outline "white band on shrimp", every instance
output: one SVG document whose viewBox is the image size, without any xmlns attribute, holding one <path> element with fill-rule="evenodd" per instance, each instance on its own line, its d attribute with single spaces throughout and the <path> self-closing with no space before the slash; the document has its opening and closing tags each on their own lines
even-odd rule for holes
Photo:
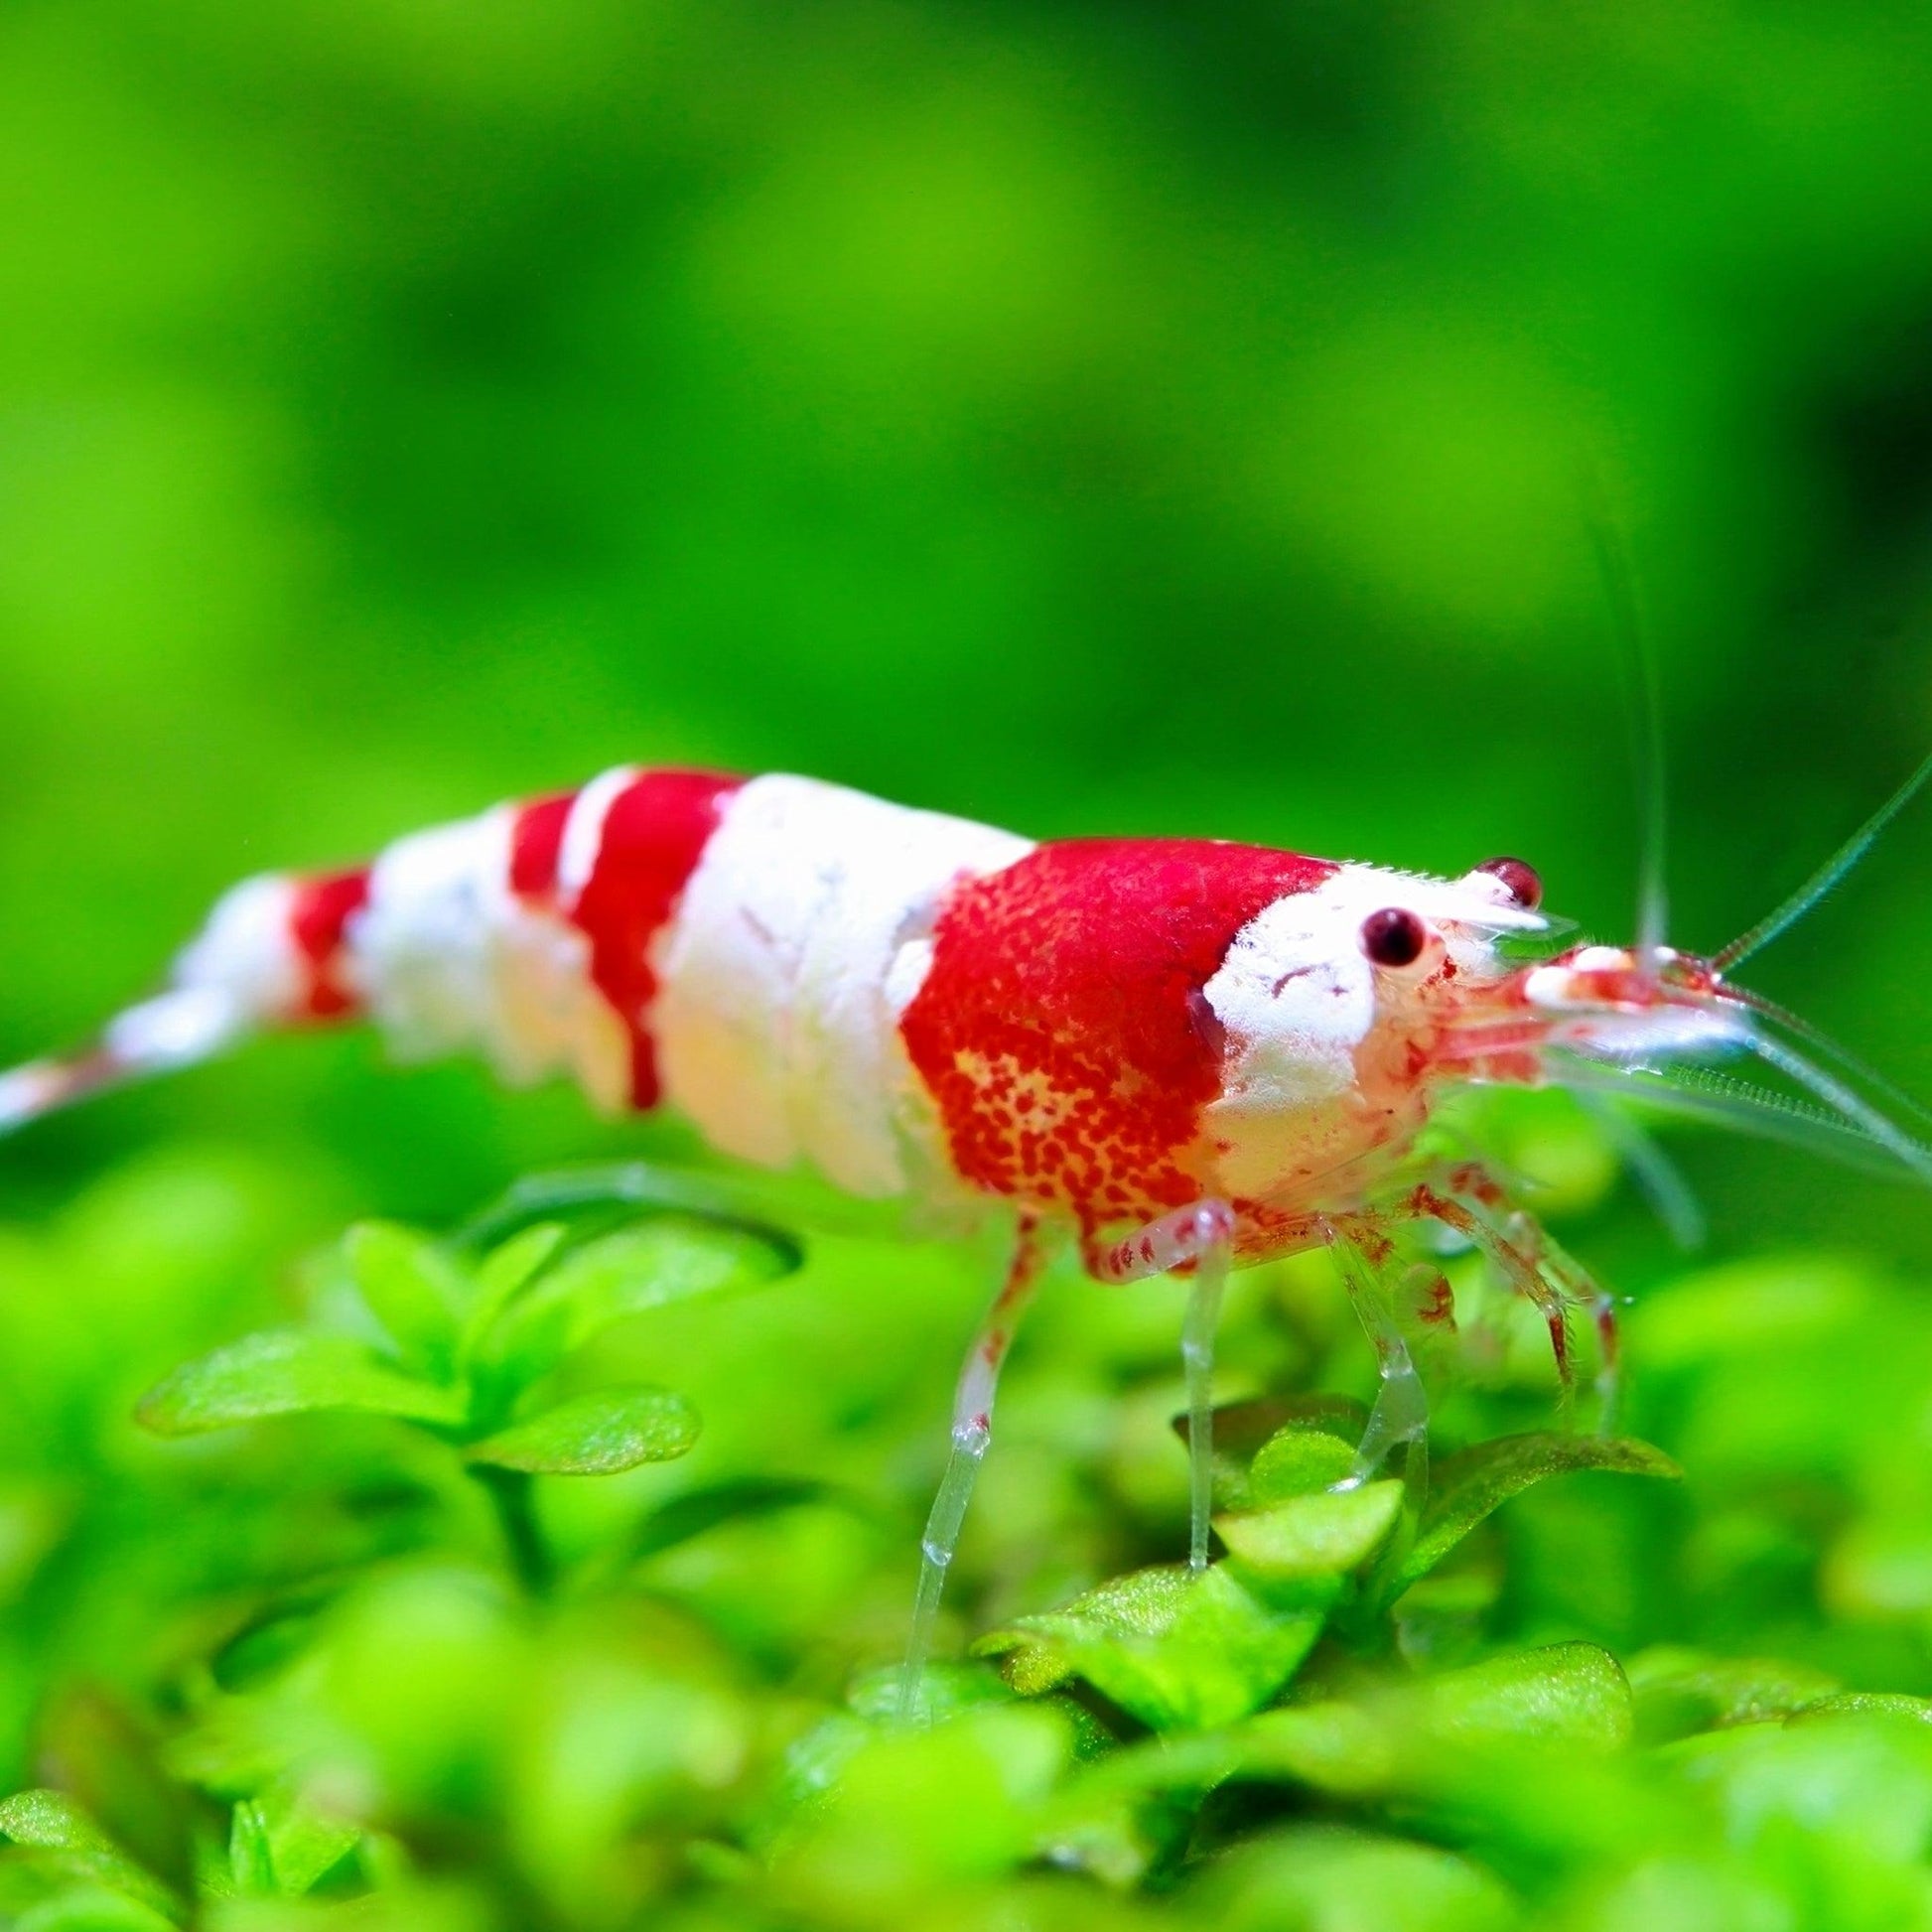
<svg viewBox="0 0 1932 1932">
<path fill-rule="evenodd" d="M 944 894 L 960 876 L 998 870 L 1033 849 L 1026 840 L 974 823 L 898 806 L 813 779 L 776 775 L 752 780 L 730 799 L 654 954 L 661 991 L 649 1018 L 667 1095 L 724 1151 L 776 1168 L 806 1157 L 849 1192 L 876 1197 L 901 1192 L 907 1182 L 899 1139 L 918 1118 L 906 1105 L 914 1079 L 904 1057 L 887 988 L 905 995 L 894 968 L 897 953 L 926 930 Z"/>
</svg>

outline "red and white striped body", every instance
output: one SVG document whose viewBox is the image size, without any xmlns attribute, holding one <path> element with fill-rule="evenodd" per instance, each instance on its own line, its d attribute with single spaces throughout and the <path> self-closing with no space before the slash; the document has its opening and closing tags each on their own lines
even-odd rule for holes
<svg viewBox="0 0 1932 1932">
<path fill-rule="evenodd" d="M 1467 1056 L 1438 1064 L 1442 1040 L 1509 974 L 1491 950 L 1496 933 L 1543 923 L 1487 872 L 1451 882 L 1207 840 L 1084 840 L 1042 844 L 805 778 L 620 769 L 580 789 L 400 839 L 364 871 L 252 880 L 229 893 L 178 964 L 175 991 L 120 1018 L 106 1047 L 136 1066 L 188 1059 L 254 1026 L 369 1015 L 404 1055 L 479 1049 L 511 1081 L 567 1072 L 604 1108 L 677 1107 L 725 1154 L 777 1169 L 806 1162 L 854 1195 L 1001 1200 L 1076 1223 L 1090 1261 L 1105 1238 L 1206 1196 L 1233 1204 L 1238 1251 L 1259 1256 L 1309 1211 L 1345 1205 L 1407 1149 L 1431 1104 L 1434 1071 L 1467 1074 Z M 1364 917 L 1398 903 L 1430 922 L 1432 954 L 1400 975 L 1378 970 L 1357 941 Z"/>
<path fill-rule="evenodd" d="M 1932 759 L 1791 901 L 1710 960 L 1645 940 L 1517 965 L 1498 950 L 1502 935 L 1545 930 L 1537 876 L 1518 860 L 1492 860 L 1453 882 L 1215 841 L 1124 839 L 1040 843 L 803 778 L 617 769 L 580 789 L 403 838 L 362 870 L 249 881 L 228 895 L 178 963 L 173 989 L 114 1020 L 91 1049 L 0 1073 L 0 1133 L 118 1078 L 197 1060 L 255 1029 L 367 1015 L 408 1055 L 477 1048 L 513 1081 L 566 1072 L 607 1109 L 679 1107 L 721 1152 L 777 1169 L 807 1162 L 855 1195 L 1005 1204 L 1016 1218 L 1014 1261 L 960 1372 L 946 1471 L 928 1520 L 900 1708 L 909 1715 L 1016 1322 L 1037 1284 L 1047 1224 L 1072 1224 L 1090 1272 L 1116 1282 L 1180 1268 L 1193 1274 L 1182 1351 L 1187 1391 L 1191 1570 L 1206 1567 L 1212 1490 L 1212 1334 L 1228 1265 L 1325 1242 L 1371 1340 L 1380 1382 L 1348 1483 L 1427 1429 L 1427 1401 L 1397 1313 L 1397 1228 L 1430 1220 L 1472 1244 L 1544 1316 L 1560 1377 L 1570 1386 L 1569 1311 L 1592 1311 L 1605 1417 L 1614 1406 L 1617 1354 L 1613 1300 L 1556 1248 L 1476 1163 L 1409 1162 L 1439 1091 L 1463 1078 L 1539 1081 L 1557 1047 L 1609 1063 L 1746 1047 L 1827 1103 L 1824 1126 L 1931 1180 L 1932 1154 L 1846 1081 L 1856 1063 L 1724 975 L 1826 893 L 1932 772 Z M 1434 1325 L 1453 1318 L 1450 1285 L 1434 1275 L 1415 1316 Z M 1789 1122 L 1791 1102 L 1742 1090 L 1758 1112 Z"/>
</svg>

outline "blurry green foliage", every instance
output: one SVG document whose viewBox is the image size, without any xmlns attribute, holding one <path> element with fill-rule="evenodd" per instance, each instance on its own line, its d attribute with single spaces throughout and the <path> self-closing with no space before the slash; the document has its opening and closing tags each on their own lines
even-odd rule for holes
<svg viewBox="0 0 1932 1932">
<path fill-rule="evenodd" d="M 897 1679 L 919 1519 L 942 1452 L 944 1388 L 907 1390 L 895 1362 L 935 1306 L 966 1327 L 981 1273 L 960 1249 L 840 1233 L 794 1242 L 680 1205 L 527 1205 L 455 1242 L 367 1222 L 271 1291 L 274 1232 L 306 1213 L 273 1167 L 183 1156 L 101 1180 L 3 1257 L 8 1483 L 0 1913 L 24 1927 L 474 1928 L 1294 1925 L 1443 1928 L 1919 1924 L 1932 1909 L 1932 1593 L 1914 1411 L 1889 1396 L 1932 1374 L 1932 1319 L 1873 1267 L 1808 1252 L 1682 1275 L 1632 1313 L 1632 1438 L 1550 1431 L 1552 1364 L 1514 1341 L 1541 1318 L 1463 1279 L 1459 1338 L 1439 1350 L 1435 1453 L 1342 1489 L 1371 1367 L 1321 1256 L 1237 1277 L 1223 1346 L 1228 1378 L 1271 1390 L 1223 1408 L 1217 1435 L 1217 1560 L 1198 1579 L 1173 1563 L 1186 1508 L 1173 1283 L 1118 1294 L 1061 1276 L 1021 1341 L 945 1616 L 949 1645 L 977 1657 L 931 1670 L 923 1725 L 901 1718 Z M 158 1355 L 188 1357 L 141 1395 Z"/>
<path fill-rule="evenodd" d="M 1620 937 L 1634 850 L 1611 659 L 1575 478 L 1589 463 L 1627 517 L 1665 667 L 1677 938 L 1708 946 L 1753 919 L 1907 769 L 1932 736 L 1925 578 L 1932 527 L 1932 41 L 1913 5 L 1230 5 L 693 1 L 18 4 L 0 10 L 0 1064 L 80 1033 L 151 979 L 217 890 L 243 871 L 363 854 L 400 829 L 635 759 L 797 768 L 1039 833 L 1199 831 L 1456 872 L 1497 849 L 1534 858 L 1559 909 Z M 1576 1928 L 1578 1932 L 1932 1923 L 1932 1338 L 1924 1201 L 1768 1147 L 1679 1143 L 1713 1219 L 1713 1263 L 1672 1257 L 1588 1122 L 1551 1095 L 1478 1108 L 1484 1133 L 1633 1310 L 1624 1441 L 1556 1433 L 1538 1324 L 1452 1260 L 1465 1340 L 1439 1352 L 1435 1481 L 1332 1499 L 1369 1366 L 1319 1263 L 1243 1277 L 1223 1340 L 1222 1563 L 1184 1584 L 1176 1290 L 1054 1283 L 1019 1346 L 947 1606 L 951 1669 L 926 1732 L 886 1722 L 952 1371 L 996 1258 L 839 1224 L 799 1271 L 694 1182 L 650 1216 L 438 1243 L 368 1214 L 448 1226 L 518 1173 L 568 1158 L 695 1153 L 674 1122 L 602 1126 L 567 1092 L 502 1096 L 473 1067 L 390 1072 L 364 1037 L 291 1041 L 54 1122 L 0 1150 L 0 1920 L 30 1928 Z M 1922 821 L 1762 965 L 1762 982 L 1922 1092 L 1932 1090 Z"/>
</svg>

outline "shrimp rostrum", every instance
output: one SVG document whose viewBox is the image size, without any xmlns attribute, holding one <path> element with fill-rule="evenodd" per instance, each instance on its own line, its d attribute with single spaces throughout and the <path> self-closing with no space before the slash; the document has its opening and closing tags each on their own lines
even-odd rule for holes
<svg viewBox="0 0 1932 1932">
<path fill-rule="evenodd" d="M 1392 1292 L 1404 1223 L 1438 1223 L 1477 1248 L 1543 1315 L 1566 1374 L 1570 1313 L 1587 1310 L 1614 1364 L 1610 1304 L 1479 1165 L 1430 1163 L 1418 1143 L 1444 1095 L 1463 1082 L 1660 1083 L 1712 1109 L 1838 1139 L 1924 1178 L 1932 1163 L 1882 1088 L 1788 1016 L 1730 985 L 1727 972 L 1834 885 L 1922 778 L 1924 770 L 1788 904 L 1734 946 L 1701 959 L 1655 942 L 1556 948 L 1534 871 L 1498 858 L 1451 880 L 1206 839 L 1026 839 L 802 778 L 624 768 L 564 793 L 401 839 L 364 868 L 251 880 L 222 898 L 160 995 L 121 1014 L 86 1050 L 0 1075 L 0 1128 L 16 1126 L 103 1084 L 200 1059 L 257 1030 L 367 1017 L 409 1055 L 475 1047 L 514 1081 L 565 1071 L 608 1109 L 679 1108 L 721 1153 L 776 1169 L 807 1163 L 849 1193 L 1004 1212 L 1014 1226 L 1014 1262 L 959 1378 L 950 1468 L 929 1527 L 919 1625 L 927 1626 L 990 1425 L 999 1365 L 1054 1236 L 1069 1235 L 1090 1275 L 1113 1284 L 1179 1270 L 1195 1282 L 1184 1343 L 1194 1424 L 1194 1564 L 1206 1559 L 1207 1378 L 1215 1305 L 1228 1267 L 1328 1247 L 1375 1349 L 1381 1383 L 1357 1462 L 1361 1474 L 1425 1429 L 1426 1409 Z M 1746 1052 L 1768 1062 L 1802 1099 L 1672 1068 Z"/>
</svg>

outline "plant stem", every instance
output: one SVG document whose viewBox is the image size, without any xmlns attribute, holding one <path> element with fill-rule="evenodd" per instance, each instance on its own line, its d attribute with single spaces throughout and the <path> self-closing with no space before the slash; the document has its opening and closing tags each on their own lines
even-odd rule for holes
<svg viewBox="0 0 1932 1932">
<path fill-rule="evenodd" d="M 533 1503 L 533 1479 L 527 1472 L 486 1464 L 473 1465 L 471 1473 L 483 1484 L 495 1509 L 511 1569 L 529 1595 L 540 1597 L 548 1594 L 554 1580 L 554 1568 L 537 1523 Z"/>
</svg>

